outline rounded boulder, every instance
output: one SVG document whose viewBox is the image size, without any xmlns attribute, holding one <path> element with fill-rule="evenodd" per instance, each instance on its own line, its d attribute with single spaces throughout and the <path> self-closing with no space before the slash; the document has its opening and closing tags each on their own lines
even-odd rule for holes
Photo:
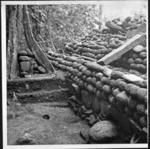
<svg viewBox="0 0 150 149">
<path fill-rule="evenodd" d="M 90 128 L 89 133 L 90 138 L 94 141 L 98 142 L 103 141 L 103 140 L 108 138 L 112 138 L 116 137 L 118 133 L 117 130 L 116 126 L 110 121 L 105 121 L 107 120 L 98 122 Z"/>
</svg>

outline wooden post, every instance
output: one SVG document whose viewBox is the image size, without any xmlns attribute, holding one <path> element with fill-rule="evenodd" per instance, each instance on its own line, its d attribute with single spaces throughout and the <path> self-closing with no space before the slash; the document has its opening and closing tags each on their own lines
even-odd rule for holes
<svg viewBox="0 0 150 149">
<path fill-rule="evenodd" d="M 107 65 L 118 59 L 124 54 L 129 51 L 137 45 L 146 40 L 146 34 L 139 34 L 137 35 L 136 35 L 130 39 L 124 44 L 118 48 L 114 50 L 108 54 L 98 61 L 98 63 L 103 65 Z"/>
</svg>

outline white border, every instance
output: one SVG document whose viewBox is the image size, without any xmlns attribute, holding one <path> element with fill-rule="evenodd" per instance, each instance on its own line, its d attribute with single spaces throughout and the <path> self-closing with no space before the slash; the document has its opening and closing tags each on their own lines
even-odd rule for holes
<svg viewBox="0 0 150 149">
<path fill-rule="evenodd" d="M 17 5 L 15 4 L 22 5 L 41 5 L 56 4 L 95 4 L 102 3 L 100 4 L 104 3 L 108 3 L 109 5 L 109 1 L 117 1 L 115 2 L 120 1 L 126 1 L 133 2 L 148 1 L 146 0 L 85 0 L 79 1 L 81 0 L 77 1 L 79 0 L 73 0 L 75 1 L 70 0 L 66 1 L 57 0 L 55 1 L 4 1 L 3 0 L 2 5 L 4 4 L 5 5 Z"/>
<path fill-rule="evenodd" d="M 28 149 L 46 149 L 44 148 L 54 149 L 54 148 L 58 149 L 63 148 L 61 149 L 67 148 L 71 149 L 72 148 L 148 148 L 148 144 L 92 144 L 94 145 L 90 144 L 84 145 L 85 144 L 69 145 L 30 145 L 26 146 L 14 145 L 7 145 L 7 103 L 7 74 L 6 69 L 7 65 L 6 58 L 6 10 L 5 12 L 6 5 L 39 5 L 58 4 L 95 4 L 102 3 L 105 1 L 3 1 L 1 4 L 1 9 L 2 35 L 2 95 L 3 99 L 2 101 L 3 119 L 3 145 L 4 149 L 19 149 L 23 148 Z M 148 19 L 148 11 L 146 11 L 147 21 Z M 128 0 L 130 1 L 142 1 L 140 0 Z M 104 2 L 109 4 L 109 0 Z M 148 44 L 148 37 L 147 40 L 147 46 L 149 49 Z M 148 22 L 147 24 L 147 32 L 148 30 Z M 147 57 L 148 58 L 147 65 L 148 65 L 149 58 Z M 148 0 L 143 0 L 146 1 Z M 148 69 L 147 72 L 149 71 Z M 148 107 L 149 109 L 149 104 Z M 149 120 L 148 123 L 149 125 Z"/>
</svg>

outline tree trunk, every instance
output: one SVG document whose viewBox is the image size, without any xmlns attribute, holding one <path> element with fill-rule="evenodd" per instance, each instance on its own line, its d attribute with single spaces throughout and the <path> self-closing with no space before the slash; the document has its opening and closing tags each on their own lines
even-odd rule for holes
<svg viewBox="0 0 150 149">
<path fill-rule="evenodd" d="M 17 77 L 18 70 L 17 55 L 18 48 L 17 31 L 17 6 L 8 6 L 7 9 L 8 9 L 7 13 L 8 11 L 8 16 L 7 20 L 8 26 L 8 31 L 7 36 L 8 40 L 7 45 L 7 76 L 9 79 L 13 79 Z"/>
<path fill-rule="evenodd" d="M 33 53 L 36 59 L 39 63 L 40 64 L 48 71 L 46 72 L 52 72 L 53 70 L 51 64 L 48 59 L 48 58 L 42 50 L 38 43 L 33 36 L 32 29 L 30 21 L 29 14 L 27 6 L 23 6 L 23 15 L 24 21 L 23 19 L 24 31 L 26 40 L 29 47 Z"/>
</svg>

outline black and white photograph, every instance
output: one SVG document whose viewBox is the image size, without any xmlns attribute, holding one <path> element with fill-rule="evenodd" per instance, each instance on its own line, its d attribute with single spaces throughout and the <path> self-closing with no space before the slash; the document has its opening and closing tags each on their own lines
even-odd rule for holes
<svg viewBox="0 0 150 149">
<path fill-rule="evenodd" d="M 52 149 L 57 148 L 100 148 L 148 148 L 149 113 L 148 84 L 149 77 L 148 76 L 148 46 L 148 0 L 114 0 L 88 1 L 2 1 L 1 8 L 1 36 L 2 48 L 1 52 L 2 56 L 2 94 L 3 142 L 4 149 L 43 149 L 48 148 Z"/>
</svg>

